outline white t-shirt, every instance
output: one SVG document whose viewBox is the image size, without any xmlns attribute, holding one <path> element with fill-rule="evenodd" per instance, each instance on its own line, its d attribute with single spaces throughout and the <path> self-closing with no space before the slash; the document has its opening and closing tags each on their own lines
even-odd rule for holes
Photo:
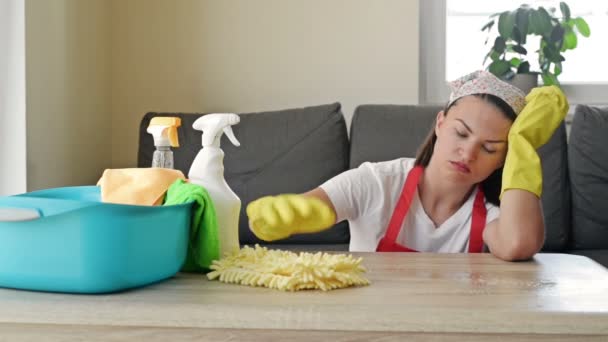
<svg viewBox="0 0 608 342">
<path fill-rule="evenodd" d="M 376 163 L 365 162 L 357 169 L 349 170 L 329 180 L 320 186 L 328 195 L 336 210 L 337 221 L 348 220 L 350 228 L 350 251 L 375 251 L 380 241 L 384 236 L 404 185 L 408 173 L 414 166 L 415 158 L 401 158 L 394 160 Z M 457 253 L 467 252 L 469 241 L 473 205 L 477 189 L 475 189 L 461 208 L 437 228 L 422 206 L 417 190 L 396 242 L 401 245 L 422 252 Z M 486 201 L 485 205 L 487 210 L 486 224 L 499 217 L 499 207 Z"/>
</svg>

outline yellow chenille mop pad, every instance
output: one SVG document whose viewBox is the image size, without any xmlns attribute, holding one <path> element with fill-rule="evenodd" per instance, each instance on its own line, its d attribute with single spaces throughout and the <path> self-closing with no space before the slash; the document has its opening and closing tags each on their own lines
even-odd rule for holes
<svg viewBox="0 0 608 342">
<path fill-rule="evenodd" d="M 361 264 L 363 258 L 355 258 L 351 255 L 301 252 L 297 254 L 289 251 L 272 250 L 256 245 L 254 249 L 247 246 L 234 253 L 214 262 L 211 266 L 212 271 L 207 274 L 208 279 L 212 280 L 217 279 L 222 282 L 253 286 L 262 286 L 287 291 L 293 291 L 313 289 L 319 289 L 325 291 L 352 286 L 369 285 L 369 281 L 361 274 L 367 271 Z"/>
</svg>

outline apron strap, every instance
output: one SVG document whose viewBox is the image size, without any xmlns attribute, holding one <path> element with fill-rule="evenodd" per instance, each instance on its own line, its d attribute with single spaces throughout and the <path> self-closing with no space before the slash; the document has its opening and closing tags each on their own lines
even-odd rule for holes
<svg viewBox="0 0 608 342">
<path fill-rule="evenodd" d="M 472 218 L 469 242 L 469 246 L 468 253 L 482 253 L 483 249 L 483 231 L 486 225 L 487 210 L 485 206 L 485 198 L 484 193 L 481 186 L 478 186 L 478 191 L 475 198 L 473 206 Z"/>
<path fill-rule="evenodd" d="M 395 242 L 401 229 L 405 217 L 409 210 L 412 200 L 412 198 L 415 193 L 418 182 L 423 170 L 422 166 L 415 166 L 408 174 L 404 186 L 397 204 L 393 212 L 386 234 L 384 238 L 391 242 Z"/>
</svg>

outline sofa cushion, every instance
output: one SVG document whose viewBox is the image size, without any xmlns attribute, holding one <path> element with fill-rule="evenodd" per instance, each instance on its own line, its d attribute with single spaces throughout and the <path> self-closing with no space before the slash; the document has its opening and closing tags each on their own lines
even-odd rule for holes
<svg viewBox="0 0 608 342">
<path fill-rule="evenodd" d="M 565 123 L 562 123 L 547 143 L 538 150 L 542 165 L 543 183 L 541 199 L 546 229 L 546 238 L 542 251 L 564 251 L 568 246 L 568 242 L 570 237 L 571 223 L 571 203 L 570 186 L 568 176 L 568 149 Z"/>
<path fill-rule="evenodd" d="M 569 158 L 569 168 L 572 193 L 572 248 L 577 249 L 608 249 L 608 148 L 608 108 L 600 108 L 581 105 L 577 105 L 571 128 L 568 154 Z"/>
<path fill-rule="evenodd" d="M 442 108 L 437 106 L 395 105 L 361 105 L 356 108 L 351 124 L 351 139 L 350 168 L 355 168 L 367 161 L 373 162 L 390 160 L 402 157 L 415 157 L 418 148 L 422 143 L 433 125 L 436 115 Z"/>
<path fill-rule="evenodd" d="M 234 147 L 224 135 L 220 144 L 225 153 L 224 163 L 226 180 L 235 193 L 240 197 L 242 204 L 239 226 L 241 244 L 250 244 L 261 242 L 249 230 L 245 209 L 248 203 L 262 196 L 283 193 L 300 193 L 313 189 L 328 179 L 346 170 L 348 166 L 348 139 L 345 121 L 338 103 L 325 105 L 277 111 L 241 114 L 241 122 L 233 127 L 234 134 L 241 143 L 240 147 Z M 151 118 L 157 116 L 177 116 L 182 118 L 182 126 L 179 130 L 180 147 L 174 150 L 174 166 L 187 174 L 194 158 L 201 147 L 201 132 L 192 129 L 192 123 L 203 114 L 147 113 L 141 122 L 138 167 L 150 167 L 154 149 L 153 140 L 146 130 Z M 276 243 L 345 244 L 349 241 L 348 224 L 344 222 L 322 233 L 293 236 Z"/>
</svg>

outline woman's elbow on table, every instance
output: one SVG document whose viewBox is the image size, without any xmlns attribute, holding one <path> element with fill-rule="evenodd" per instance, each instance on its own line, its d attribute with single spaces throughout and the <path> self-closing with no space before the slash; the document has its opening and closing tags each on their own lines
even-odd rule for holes
<svg viewBox="0 0 608 342">
<path fill-rule="evenodd" d="M 505 261 L 520 261 L 527 260 L 533 257 L 540 249 L 532 246 L 528 243 L 520 242 L 522 243 L 517 243 L 499 250 L 491 251 L 493 255 Z"/>
<path fill-rule="evenodd" d="M 499 227 L 499 222 L 497 221 L 489 224 L 484 234 L 484 239 L 490 250 L 493 255 L 505 261 L 518 261 L 527 260 L 531 258 L 540 251 L 544 243 L 544 227 L 537 227 L 533 224 L 528 227 L 521 227 L 517 231 L 520 233 L 516 233 L 508 227 Z M 512 234 L 503 234 L 510 231 Z"/>
</svg>

